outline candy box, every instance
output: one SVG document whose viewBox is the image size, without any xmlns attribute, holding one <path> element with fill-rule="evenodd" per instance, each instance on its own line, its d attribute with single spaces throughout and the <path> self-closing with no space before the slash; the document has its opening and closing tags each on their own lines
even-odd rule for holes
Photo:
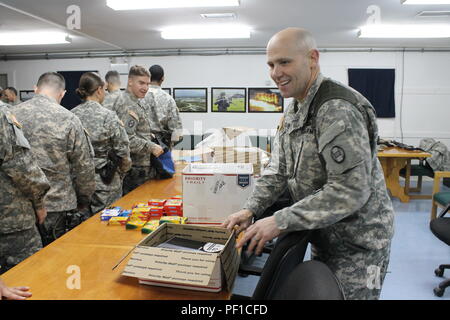
<svg viewBox="0 0 450 320">
<path fill-rule="evenodd" d="M 131 256 L 121 275 L 137 278 L 141 284 L 211 292 L 219 292 L 224 288 L 231 292 L 239 266 L 239 254 L 235 247 L 236 243 L 235 233 L 223 228 L 217 228 L 184 224 L 164 223 L 144 238 L 132 251 Z M 174 237 L 181 238 L 191 241 L 197 241 L 224 245 L 220 251 L 208 252 L 197 250 L 189 250 L 172 249 L 159 246 Z"/>
</svg>

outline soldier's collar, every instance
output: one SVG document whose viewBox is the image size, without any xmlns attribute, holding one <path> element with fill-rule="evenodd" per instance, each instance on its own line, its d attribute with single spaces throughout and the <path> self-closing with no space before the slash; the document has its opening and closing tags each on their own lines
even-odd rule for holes
<svg viewBox="0 0 450 320">
<path fill-rule="evenodd" d="M 33 98 L 35 97 L 39 97 L 44 98 L 48 100 L 49 100 L 54 103 L 58 103 L 55 98 L 42 94 L 35 94 Z"/>
<path fill-rule="evenodd" d="M 133 102 L 139 102 L 137 101 L 141 100 L 132 93 L 127 90 L 126 89 L 125 94 L 128 95 Z"/>
</svg>

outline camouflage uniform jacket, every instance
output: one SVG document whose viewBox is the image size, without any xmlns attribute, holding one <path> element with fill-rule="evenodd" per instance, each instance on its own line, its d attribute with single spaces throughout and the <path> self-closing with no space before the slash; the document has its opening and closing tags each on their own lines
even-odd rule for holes
<svg viewBox="0 0 450 320">
<path fill-rule="evenodd" d="M 49 212 L 56 212 L 74 210 L 78 204 L 83 206 L 90 204 L 90 199 L 95 189 L 95 172 L 92 147 L 80 121 L 75 115 L 61 106 L 53 99 L 44 95 L 38 94 L 31 99 L 12 109 L 24 127 L 24 133 L 31 145 L 32 152 L 39 165 L 50 182 L 51 188 L 46 197 L 46 207 Z"/>
<path fill-rule="evenodd" d="M 152 132 L 161 134 L 166 137 L 168 137 L 168 141 L 177 142 L 182 134 L 182 123 L 177 106 L 174 99 L 166 92 L 156 85 L 151 85 L 144 101 L 147 103 L 150 111 L 149 116 L 150 124 Z"/>
<path fill-rule="evenodd" d="M 127 91 L 121 93 L 121 95 L 117 100 L 113 108 L 117 110 L 119 117 L 123 122 L 130 141 L 130 152 L 133 166 L 150 167 L 150 163 L 151 153 L 156 144 L 150 140 L 154 137 L 151 131 L 151 125 L 148 118 L 149 112 L 148 105 Z"/>
<path fill-rule="evenodd" d="M 70 111 L 76 114 L 87 131 L 95 153 L 94 160 L 96 169 L 101 169 L 108 163 L 108 152 L 113 151 L 115 155 L 121 159 L 118 168 L 120 172 L 125 173 L 131 168 L 131 162 L 128 137 L 122 123 L 114 112 L 103 107 L 98 102 L 90 101 L 83 103 Z M 120 178 L 117 174 L 115 178 L 115 183 L 120 183 Z M 102 179 L 97 179 L 98 183 Z"/>
<path fill-rule="evenodd" d="M 375 151 L 371 149 L 366 121 L 360 111 L 346 100 L 338 99 L 329 100 L 322 104 L 315 118 L 315 133 L 305 123 L 310 105 L 324 78 L 320 73 L 303 102 L 295 101 L 288 108 L 276 135 L 270 163 L 256 183 L 255 190 L 244 206 L 258 216 L 275 201 L 287 187 L 294 201 L 293 205 L 278 211 L 274 214 L 278 228 L 287 231 L 320 229 L 315 243 L 318 248 L 336 248 L 343 245 L 348 247 L 368 249 L 380 249 L 389 245 L 393 234 L 393 208 L 386 189 L 383 173 Z M 360 104 L 370 105 L 366 98 L 347 86 Z M 378 135 L 374 110 L 370 118 L 375 142 Z"/>
<path fill-rule="evenodd" d="M 446 145 L 440 141 L 437 141 L 432 138 L 422 138 L 419 147 L 425 151 L 431 153 L 432 156 L 430 158 L 426 158 L 426 161 L 434 171 L 450 171 L 450 153 Z"/>
<path fill-rule="evenodd" d="M 21 126 L 15 119 L 7 107 L 4 105 L 0 107 L 0 234 L 6 234 L 30 229 L 35 225 L 36 221 L 35 211 L 44 207 L 44 197 L 50 187 L 49 183 L 45 175 L 34 160 L 31 153 L 29 144 L 22 133 Z"/>
<path fill-rule="evenodd" d="M 105 98 L 102 104 L 103 106 L 104 107 L 117 113 L 117 111 L 113 109 L 116 101 L 119 97 L 121 95 L 121 91 L 120 89 L 112 92 L 108 92 L 105 96 Z"/>
</svg>

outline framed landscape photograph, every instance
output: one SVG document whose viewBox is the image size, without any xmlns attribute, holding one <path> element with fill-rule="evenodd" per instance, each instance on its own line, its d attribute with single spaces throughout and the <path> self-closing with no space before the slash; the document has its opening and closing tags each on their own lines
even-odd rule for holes
<svg viewBox="0 0 450 320">
<path fill-rule="evenodd" d="M 283 113 L 284 103 L 284 98 L 282 97 L 278 88 L 248 88 L 248 112 L 261 113 Z"/>
<path fill-rule="evenodd" d="M 211 112 L 246 112 L 246 88 L 212 88 L 211 91 L 212 100 L 211 103 Z"/>
<path fill-rule="evenodd" d="M 21 101 L 24 102 L 31 99 L 35 94 L 34 90 L 20 90 L 19 95 Z"/>
<path fill-rule="evenodd" d="M 173 88 L 173 97 L 175 101 L 180 112 L 207 112 L 208 108 L 207 107 L 207 88 Z"/>
<path fill-rule="evenodd" d="M 171 88 L 162 88 L 162 90 L 166 92 L 170 95 L 173 94 L 171 92 Z"/>
</svg>

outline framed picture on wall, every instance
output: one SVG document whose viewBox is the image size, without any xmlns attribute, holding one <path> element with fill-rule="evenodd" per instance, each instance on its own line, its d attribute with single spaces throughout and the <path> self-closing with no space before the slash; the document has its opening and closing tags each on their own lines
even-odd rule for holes
<svg viewBox="0 0 450 320">
<path fill-rule="evenodd" d="M 21 101 L 24 102 L 31 99 L 35 94 L 34 90 L 20 90 L 19 95 Z"/>
<path fill-rule="evenodd" d="M 207 112 L 208 108 L 207 107 L 207 88 L 173 88 L 173 97 L 175 101 L 180 112 Z"/>
<path fill-rule="evenodd" d="M 166 92 L 170 95 L 172 95 L 171 90 L 171 88 L 162 88 L 162 90 Z"/>
<path fill-rule="evenodd" d="M 211 91 L 211 112 L 246 112 L 246 88 L 212 88 Z"/>
<path fill-rule="evenodd" d="M 284 105 L 284 98 L 282 97 L 278 88 L 248 88 L 248 112 L 259 113 L 283 113 Z"/>
</svg>

